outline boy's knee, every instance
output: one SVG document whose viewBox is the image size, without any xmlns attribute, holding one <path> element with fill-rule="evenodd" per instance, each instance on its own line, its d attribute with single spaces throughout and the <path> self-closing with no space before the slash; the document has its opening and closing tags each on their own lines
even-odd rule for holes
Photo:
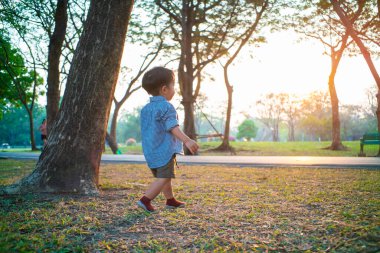
<svg viewBox="0 0 380 253">
<path fill-rule="evenodd" d="M 163 183 L 167 183 L 171 181 L 171 178 L 158 178 L 157 180 Z"/>
</svg>

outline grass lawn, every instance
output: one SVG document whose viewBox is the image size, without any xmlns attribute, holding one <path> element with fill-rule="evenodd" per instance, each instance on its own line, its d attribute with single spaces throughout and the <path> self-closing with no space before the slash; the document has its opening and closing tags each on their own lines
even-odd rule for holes
<svg viewBox="0 0 380 253">
<path fill-rule="evenodd" d="M 164 209 L 164 199 L 161 195 L 154 203 L 159 211 L 154 214 L 150 214 L 136 207 L 136 202 L 152 180 L 150 173 L 145 165 L 121 165 L 110 164 L 101 166 L 101 194 L 96 197 L 69 195 L 30 195 L 0 197 L 0 252 L 106 252 L 248 252 L 378 252 L 380 248 L 380 170 L 340 169 L 307 169 L 303 168 L 281 169 L 214 167 L 208 166 L 181 166 L 174 181 L 174 188 L 178 198 L 187 202 L 187 208 L 171 211 Z M 8 184 L 29 172 L 34 167 L 34 162 L 24 161 L 0 160 L 0 185 Z"/>
<path fill-rule="evenodd" d="M 359 141 L 348 141 L 343 143 L 348 149 L 344 151 L 334 151 L 323 149 L 329 146 L 332 142 L 326 141 L 324 142 L 231 142 L 231 145 L 236 149 L 236 155 L 251 156 L 338 156 L 357 157 L 360 150 L 360 146 Z M 200 146 L 199 155 L 232 155 L 228 152 L 214 152 L 213 149 L 219 146 L 221 142 L 199 142 Z M 118 145 L 123 154 L 142 154 L 142 150 L 141 145 L 132 146 Z M 370 146 L 365 146 L 364 151 L 367 156 L 376 156 L 380 146 L 372 145 Z M 7 152 L 31 152 L 30 149 L 6 149 L 0 151 Z M 107 145 L 106 154 L 112 154 L 111 150 Z"/>
<path fill-rule="evenodd" d="M 348 149 L 345 151 L 334 151 L 323 149 L 329 146 L 332 142 L 231 142 L 231 144 L 235 149 L 237 155 L 266 156 L 346 156 L 357 157 L 360 150 L 360 146 L 359 141 L 342 142 Z M 200 148 L 199 155 L 230 155 L 230 153 L 214 152 L 210 150 L 213 149 L 220 145 L 220 142 L 200 142 Z M 141 146 L 120 146 L 122 153 L 133 154 L 142 154 Z M 373 145 L 371 146 L 365 146 L 364 150 L 367 156 L 376 156 L 380 146 Z M 108 147 L 107 153 L 112 153 Z"/>
</svg>

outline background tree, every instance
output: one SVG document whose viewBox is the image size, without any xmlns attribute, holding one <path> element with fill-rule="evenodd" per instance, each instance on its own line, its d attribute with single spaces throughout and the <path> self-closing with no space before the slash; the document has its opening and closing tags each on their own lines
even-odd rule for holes
<svg viewBox="0 0 380 253">
<path fill-rule="evenodd" d="M 3 96 L 1 100 L 3 104 L 20 105 L 24 107 L 27 112 L 29 117 L 30 140 L 31 150 L 37 150 L 34 132 L 33 110 L 37 96 L 44 93 L 38 91 L 38 87 L 42 85 L 43 80 L 35 71 L 28 71 L 24 64 L 24 59 L 18 50 L 12 47 L 10 40 L 4 33 L 3 31 L 0 31 L 0 76 L 1 86 L 0 90 Z"/>
<path fill-rule="evenodd" d="M 160 25 L 157 20 L 157 16 L 148 19 L 146 22 L 142 23 L 141 19 L 149 16 L 148 14 L 149 10 L 144 9 L 144 3 L 138 3 L 136 11 L 131 15 L 131 24 L 129 30 L 131 35 L 127 37 L 127 43 L 140 46 L 145 47 L 144 52 L 148 52 L 142 56 L 142 61 L 137 71 L 133 72 L 126 67 L 123 67 L 119 77 L 120 78 L 119 87 L 126 86 L 122 84 L 127 83 L 125 91 L 120 100 L 118 100 L 115 95 L 113 101 L 115 106 L 113 111 L 111 123 L 110 136 L 117 142 L 117 136 L 116 132 L 117 128 L 117 120 L 120 110 L 123 105 L 132 94 L 141 88 L 141 85 L 137 85 L 140 78 L 157 58 L 162 50 L 166 48 L 164 41 L 165 39 L 167 26 L 160 27 Z"/>
<path fill-rule="evenodd" d="M 75 48 L 83 28 L 83 24 L 84 16 L 87 12 L 88 0 L 72 0 L 69 4 L 67 0 L 57 0 L 57 2 L 49 0 L 23 0 L 19 1 L 4 1 L 0 2 L 0 10 L 1 20 L 5 26 L 12 31 L 12 39 L 18 43 L 21 42 L 19 47 L 26 60 L 26 65 L 30 68 L 46 70 L 47 82 L 47 106 L 48 130 L 58 111 L 60 98 L 61 86 L 67 75 Z"/>
<path fill-rule="evenodd" d="M 254 138 L 256 137 L 257 131 L 258 129 L 255 124 L 253 120 L 249 119 L 245 119 L 238 127 L 238 131 L 237 138 L 239 139 L 243 138 L 248 140 L 249 141 Z"/>
<path fill-rule="evenodd" d="M 161 12 L 167 14 L 162 16 L 162 21 L 169 24 L 174 39 L 173 51 L 176 50 L 180 54 L 175 58 L 179 59 L 178 72 L 178 78 L 184 111 L 185 116 L 184 123 L 184 131 L 190 138 L 195 139 L 196 137 L 194 113 L 194 104 L 199 94 L 202 76 L 202 71 L 208 64 L 213 62 L 227 52 L 223 45 L 228 33 L 234 29 L 232 22 L 234 14 L 234 5 L 229 1 L 222 0 L 200 1 L 195 2 L 191 0 L 172 1 L 162 0 L 155 1 Z M 198 81 L 194 89 L 194 80 Z M 185 154 L 191 154 L 186 148 Z"/>
<path fill-rule="evenodd" d="M 232 99 L 233 87 L 230 82 L 228 75 L 228 70 L 230 66 L 239 54 L 244 46 L 250 41 L 252 42 L 262 42 L 264 39 L 258 36 L 254 39 L 252 39 L 252 34 L 256 31 L 265 11 L 269 8 L 269 0 L 261 1 L 244 2 L 236 1 L 236 7 L 237 17 L 234 26 L 236 30 L 244 30 L 239 34 L 238 32 L 233 35 L 232 42 L 230 46 L 228 46 L 228 50 L 226 54 L 227 59 L 225 63 L 221 63 L 223 70 L 225 84 L 227 91 L 228 97 L 228 101 L 225 126 L 222 144 L 215 149 L 218 150 L 229 151 L 233 150 L 229 143 L 230 129 L 231 116 L 232 108 Z"/>
<path fill-rule="evenodd" d="M 7 110 L 3 112 L 3 116 L 0 121 L 0 143 L 8 143 L 12 147 L 22 146 L 23 147 L 30 147 L 30 131 L 29 116 L 26 110 L 22 107 L 17 106 L 8 104 Z M 42 121 L 45 117 L 45 107 L 42 106 L 36 103 L 33 109 L 34 123 L 35 126 L 34 131 L 34 135 L 37 136 L 36 141 L 36 145 L 42 146 L 43 143 L 39 137 L 41 132 L 38 130 L 38 126 L 42 123 Z"/>
<path fill-rule="evenodd" d="M 121 116 L 118 124 L 119 124 L 118 136 L 117 136 L 119 141 L 123 143 L 125 143 L 128 139 L 132 138 L 139 142 L 141 141 L 141 137 L 140 118 L 140 112 L 141 108 L 137 108 L 131 112 L 125 113 Z"/>
<path fill-rule="evenodd" d="M 302 114 L 300 120 L 300 125 L 299 123 L 300 130 L 310 136 L 311 141 L 321 140 L 323 141 L 331 139 L 331 127 L 332 127 L 330 114 L 331 116 L 331 104 L 329 100 L 329 96 L 327 92 L 316 91 L 311 93 L 305 98 L 301 102 L 301 110 Z"/>
<path fill-rule="evenodd" d="M 377 99 L 376 97 L 378 89 L 376 85 L 372 85 L 372 86 L 366 89 L 365 92 L 367 99 L 367 103 L 366 105 L 367 109 L 366 113 L 374 117 L 377 117 Z"/>
<path fill-rule="evenodd" d="M 345 9 L 342 8 L 340 3 L 335 0 L 331 0 L 333 8 L 346 28 L 349 34 L 355 42 L 359 48 L 375 80 L 376 84 L 378 88 L 377 99 L 377 112 L 376 110 L 378 125 L 378 132 L 380 132 L 380 76 L 372 60 L 371 55 L 369 48 L 371 44 L 375 44 L 376 46 L 380 46 L 380 20 L 374 11 L 376 5 L 374 1 L 357 1 L 358 12 L 360 11 L 367 14 L 366 16 L 369 17 L 363 22 L 358 22 L 350 18 L 350 6 L 347 1 L 344 1 L 343 5 Z M 363 28 L 368 28 L 370 35 L 363 32 Z M 367 41 L 368 46 L 364 45 Z M 379 150 L 379 156 L 380 154 L 380 148 Z"/>
<path fill-rule="evenodd" d="M 342 139 L 349 141 L 358 140 L 363 137 L 363 133 L 376 131 L 377 128 L 376 123 L 376 118 L 374 114 L 369 117 L 364 106 L 357 105 L 353 105 L 347 104 L 349 105 L 341 105 L 341 112 L 342 134 Z"/>
<path fill-rule="evenodd" d="M 68 0 L 57 0 L 57 5 L 55 13 L 54 22 L 54 30 L 50 37 L 49 42 L 48 59 L 47 82 L 47 105 L 46 109 L 47 119 L 47 130 L 49 134 L 53 121 L 56 117 L 58 113 L 60 96 L 60 60 L 62 52 L 62 48 L 65 38 L 68 19 L 67 8 L 68 10 Z"/>
<path fill-rule="evenodd" d="M 341 141 L 339 109 L 339 101 L 335 86 L 335 77 L 344 52 L 347 50 L 352 41 L 349 41 L 349 36 L 345 28 L 337 18 L 330 6 L 326 1 L 312 0 L 295 3 L 296 9 L 301 10 L 299 14 L 292 16 L 293 23 L 292 24 L 293 28 L 299 33 L 309 38 L 315 39 L 324 45 L 326 49 L 324 53 L 329 56 L 331 61 L 330 72 L 328 79 L 328 84 L 332 110 L 332 142 L 329 148 L 332 150 L 344 150 L 345 148 Z M 352 13 L 352 19 L 358 19 L 361 14 L 361 10 L 356 13 Z"/>
<path fill-rule="evenodd" d="M 280 123 L 283 119 L 283 106 L 285 99 L 285 95 L 282 93 L 279 94 L 269 93 L 261 99 L 256 102 L 258 115 L 260 120 L 271 130 L 272 134 L 272 141 L 277 142 L 279 141 L 279 127 Z"/>
<path fill-rule="evenodd" d="M 299 97 L 298 99 L 295 95 L 285 94 L 284 93 L 283 110 L 283 111 L 288 128 L 288 141 L 295 141 L 295 135 L 296 137 L 295 131 L 295 127 L 298 120 L 301 115 Z"/>
<path fill-rule="evenodd" d="M 78 44 L 67 81 L 64 97 L 57 119 L 53 125 L 48 141 L 32 174 L 23 179 L 18 183 L 5 188 L 4 193 L 39 192 L 76 192 L 88 194 L 97 193 L 100 160 L 104 144 L 109 113 L 116 84 L 130 15 L 132 9 L 133 1 L 106 0 L 98 0 L 91 2 L 83 33 Z"/>
</svg>

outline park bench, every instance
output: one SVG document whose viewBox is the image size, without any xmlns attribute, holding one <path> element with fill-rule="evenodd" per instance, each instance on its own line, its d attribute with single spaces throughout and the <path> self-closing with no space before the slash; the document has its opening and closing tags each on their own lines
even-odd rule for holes
<svg viewBox="0 0 380 253">
<path fill-rule="evenodd" d="M 379 145 L 380 148 L 380 133 L 367 133 L 363 135 L 363 136 L 360 140 L 360 151 L 359 156 L 366 156 L 363 149 L 364 149 L 364 145 Z"/>
</svg>

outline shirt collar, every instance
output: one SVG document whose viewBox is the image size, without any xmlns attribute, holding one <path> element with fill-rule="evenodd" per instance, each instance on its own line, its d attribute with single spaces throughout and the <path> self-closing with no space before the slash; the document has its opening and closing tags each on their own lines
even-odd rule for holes
<svg viewBox="0 0 380 253">
<path fill-rule="evenodd" d="M 150 97 L 150 102 L 154 102 L 165 101 L 166 99 L 162 96 L 152 96 L 154 97 Z"/>
</svg>

